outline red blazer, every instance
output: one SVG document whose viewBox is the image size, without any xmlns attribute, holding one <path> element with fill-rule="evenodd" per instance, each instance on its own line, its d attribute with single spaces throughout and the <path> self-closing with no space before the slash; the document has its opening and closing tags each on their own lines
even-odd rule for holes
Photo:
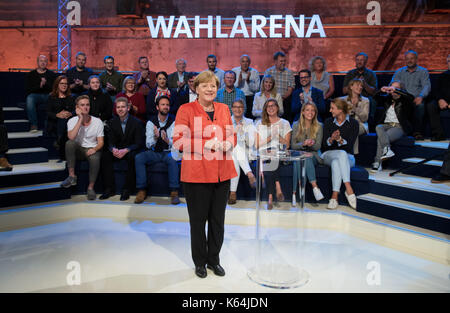
<svg viewBox="0 0 450 313">
<path fill-rule="evenodd" d="M 198 101 L 184 104 L 179 108 L 176 117 L 173 138 L 173 146 L 184 153 L 181 165 L 181 175 L 180 180 L 184 182 L 195 183 L 213 183 L 222 182 L 237 176 L 232 157 L 232 148 L 226 152 L 213 152 L 209 149 L 205 149 L 205 143 L 211 140 L 225 141 L 229 141 L 234 148 L 238 140 L 234 131 L 229 109 L 226 104 L 214 102 L 214 121 L 211 121 L 208 115 Z"/>
</svg>

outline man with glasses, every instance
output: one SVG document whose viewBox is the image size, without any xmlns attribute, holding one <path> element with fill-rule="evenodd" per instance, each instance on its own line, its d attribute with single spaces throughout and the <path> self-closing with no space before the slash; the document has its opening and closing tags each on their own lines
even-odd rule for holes
<svg viewBox="0 0 450 313">
<path fill-rule="evenodd" d="M 110 56 L 105 56 L 104 59 L 105 69 L 99 76 L 101 83 L 102 88 L 106 90 L 110 96 L 113 102 L 115 100 L 115 96 L 121 91 L 123 83 L 124 78 L 122 74 L 114 69 L 114 57 Z"/>
<path fill-rule="evenodd" d="M 308 103 L 314 103 L 319 111 L 318 119 L 322 122 L 326 113 L 326 108 L 323 93 L 321 90 L 311 86 L 311 74 L 310 70 L 306 69 L 302 69 L 299 73 L 300 83 L 301 86 L 293 92 L 292 97 L 292 114 L 294 117 L 294 121 L 298 120 L 300 115 L 301 107 Z"/>
<path fill-rule="evenodd" d="M 255 159 L 255 153 L 254 146 L 256 129 L 253 124 L 253 120 L 244 117 L 245 107 L 243 100 L 239 99 L 232 103 L 232 120 L 234 128 L 237 134 L 237 144 L 234 148 L 232 154 L 233 160 L 237 174 L 237 176 L 231 179 L 230 186 L 230 193 L 228 203 L 230 205 L 235 204 L 237 198 L 236 193 L 240 176 L 240 167 L 242 169 L 249 179 L 249 183 L 252 188 L 255 188 L 256 184 L 256 179 L 249 165 L 249 160 Z"/>
</svg>

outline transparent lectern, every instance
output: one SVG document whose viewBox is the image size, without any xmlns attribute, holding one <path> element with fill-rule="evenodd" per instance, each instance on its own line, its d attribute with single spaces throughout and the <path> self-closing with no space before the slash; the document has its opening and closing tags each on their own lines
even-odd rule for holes
<svg viewBox="0 0 450 313">
<path fill-rule="evenodd" d="M 251 280 L 261 285 L 280 289 L 300 287 L 309 281 L 309 275 L 302 267 L 303 254 L 301 250 L 304 244 L 304 230 L 305 216 L 304 212 L 305 192 L 305 160 L 313 155 L 307 152 L 292 150 L 271 150 L 258 153 L 257 160 L 256 215 L 256 231 L 254 260 L 248 271 L 248 275 Z M 261 191 L 264 174 L 287 162 L 296 163 L 300 170 L 300 181 L 298 193 L 299 203 L 294 207 L 288 202 L 283 202 L 280 207 L 270 211 L 263 207 L 261 201 Z"/>
</svg>

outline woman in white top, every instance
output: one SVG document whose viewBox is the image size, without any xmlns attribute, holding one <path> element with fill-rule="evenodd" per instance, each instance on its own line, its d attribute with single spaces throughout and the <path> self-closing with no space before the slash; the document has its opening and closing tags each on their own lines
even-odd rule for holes
<svg viewBox="0 0 450 313">
<path fill-rule="evenodd" d="M 89 115 L 90 107 L 89 96 L 83 95 L 75 99 L 76 105 L 75 111 L 77 115 L 70 119 L 67 124 L 68 136 L 68 140 L 65 147 L 67 164 L 69 175 L 61 184 L 62 187 L 68 188 L 77 184 L 77 179 L 74 168 L 77 159 L 82 160 L 87 159 L 89 163 L 89 183 L 87 193 L 88 200 L 96 200 L 96 195 L 94 189 L 94 185 L 97 178 L 100 166 L 101 151 L 104 144 L 104 133 L 103 122 L 98 118 Z"/>
<path fill-rule="evenodd" d="M 289 148 L 292 129 L 288 121 L 279 117 L 279 111 L 280 107 L 276 99 L 269 98 L 265 103 L 263 107 L 261 120 L 257 121 L 256 126 L 257 129 L 255 146 L 260 152 L 266 150 L 278 150 L 281 144 L 285 149 Z M 269 171 L 265 171 L 264 174 L 268 190 L 268 203 L 267 207 L 269 210 L 273 208 L 273 194 L 277 193 L 275 198 L 279 201 L 283 201 L 284 197 L 279 180 L 279 167 L 277 164 L 276 168 L 273 168 Z"/>
<path fill-rule="evenodd" d="M 350 109 L 350 116 L 357 120 L 359 125 L 359 131 L 358 135 L 367 134 L 368 132 L 368 123 L 367 123 L 369 115 L 370 103 L 369 99 L 361 95 L 363 88 L 363 84 L 362 80 L 358 78 L 354 78 L 349 82 L 348 87 L 348 95 L 340 98 L 344 100 L 349 104 Z M 359 140 L 357 139 L 354 146 L 354 154 L 359 154 Z"/>
<path fill-rule="evenodd" d="M 267 100 L 271 98 L 276 100 L 279 106 L 279 117 L 284 113 L 282 98 L 280 94 L 276 92 L 275 79 L 271 75 L 267 75 L 262 78 L 261 88 L 260 92 L 256 93 L 254 99 L 252 111 L 252 116 L 258 120 L 262 117 L 263 107 Z"/>
</svg>

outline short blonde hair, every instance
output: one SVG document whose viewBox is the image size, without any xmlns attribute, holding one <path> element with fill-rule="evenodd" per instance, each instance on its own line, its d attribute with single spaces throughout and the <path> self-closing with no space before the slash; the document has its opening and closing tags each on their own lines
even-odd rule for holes
<svg viewBox="0 0 450 313">
<path fill-rule="evenodd" d="M 314 64 L 316 60 L 321 60 L 323 64 L 323 71 L 326 71 L 327 67 L 326 59 L 321 56 L 315 56 L 311 58 L 309 62 L 309 68 L 311 72 L 314 72 Z"/>
<path fill-rule="evenodd" d="M 216 83 L 217 89 L 219 89 L 220 83 L 219 79 L 218 78 L 214 73 L 208 70 L 202 72 L 195 78 L 194 83 L 194 90 L 202 83 L 206 83 L 212 81 L 212 80 Z"/>
</svg>

